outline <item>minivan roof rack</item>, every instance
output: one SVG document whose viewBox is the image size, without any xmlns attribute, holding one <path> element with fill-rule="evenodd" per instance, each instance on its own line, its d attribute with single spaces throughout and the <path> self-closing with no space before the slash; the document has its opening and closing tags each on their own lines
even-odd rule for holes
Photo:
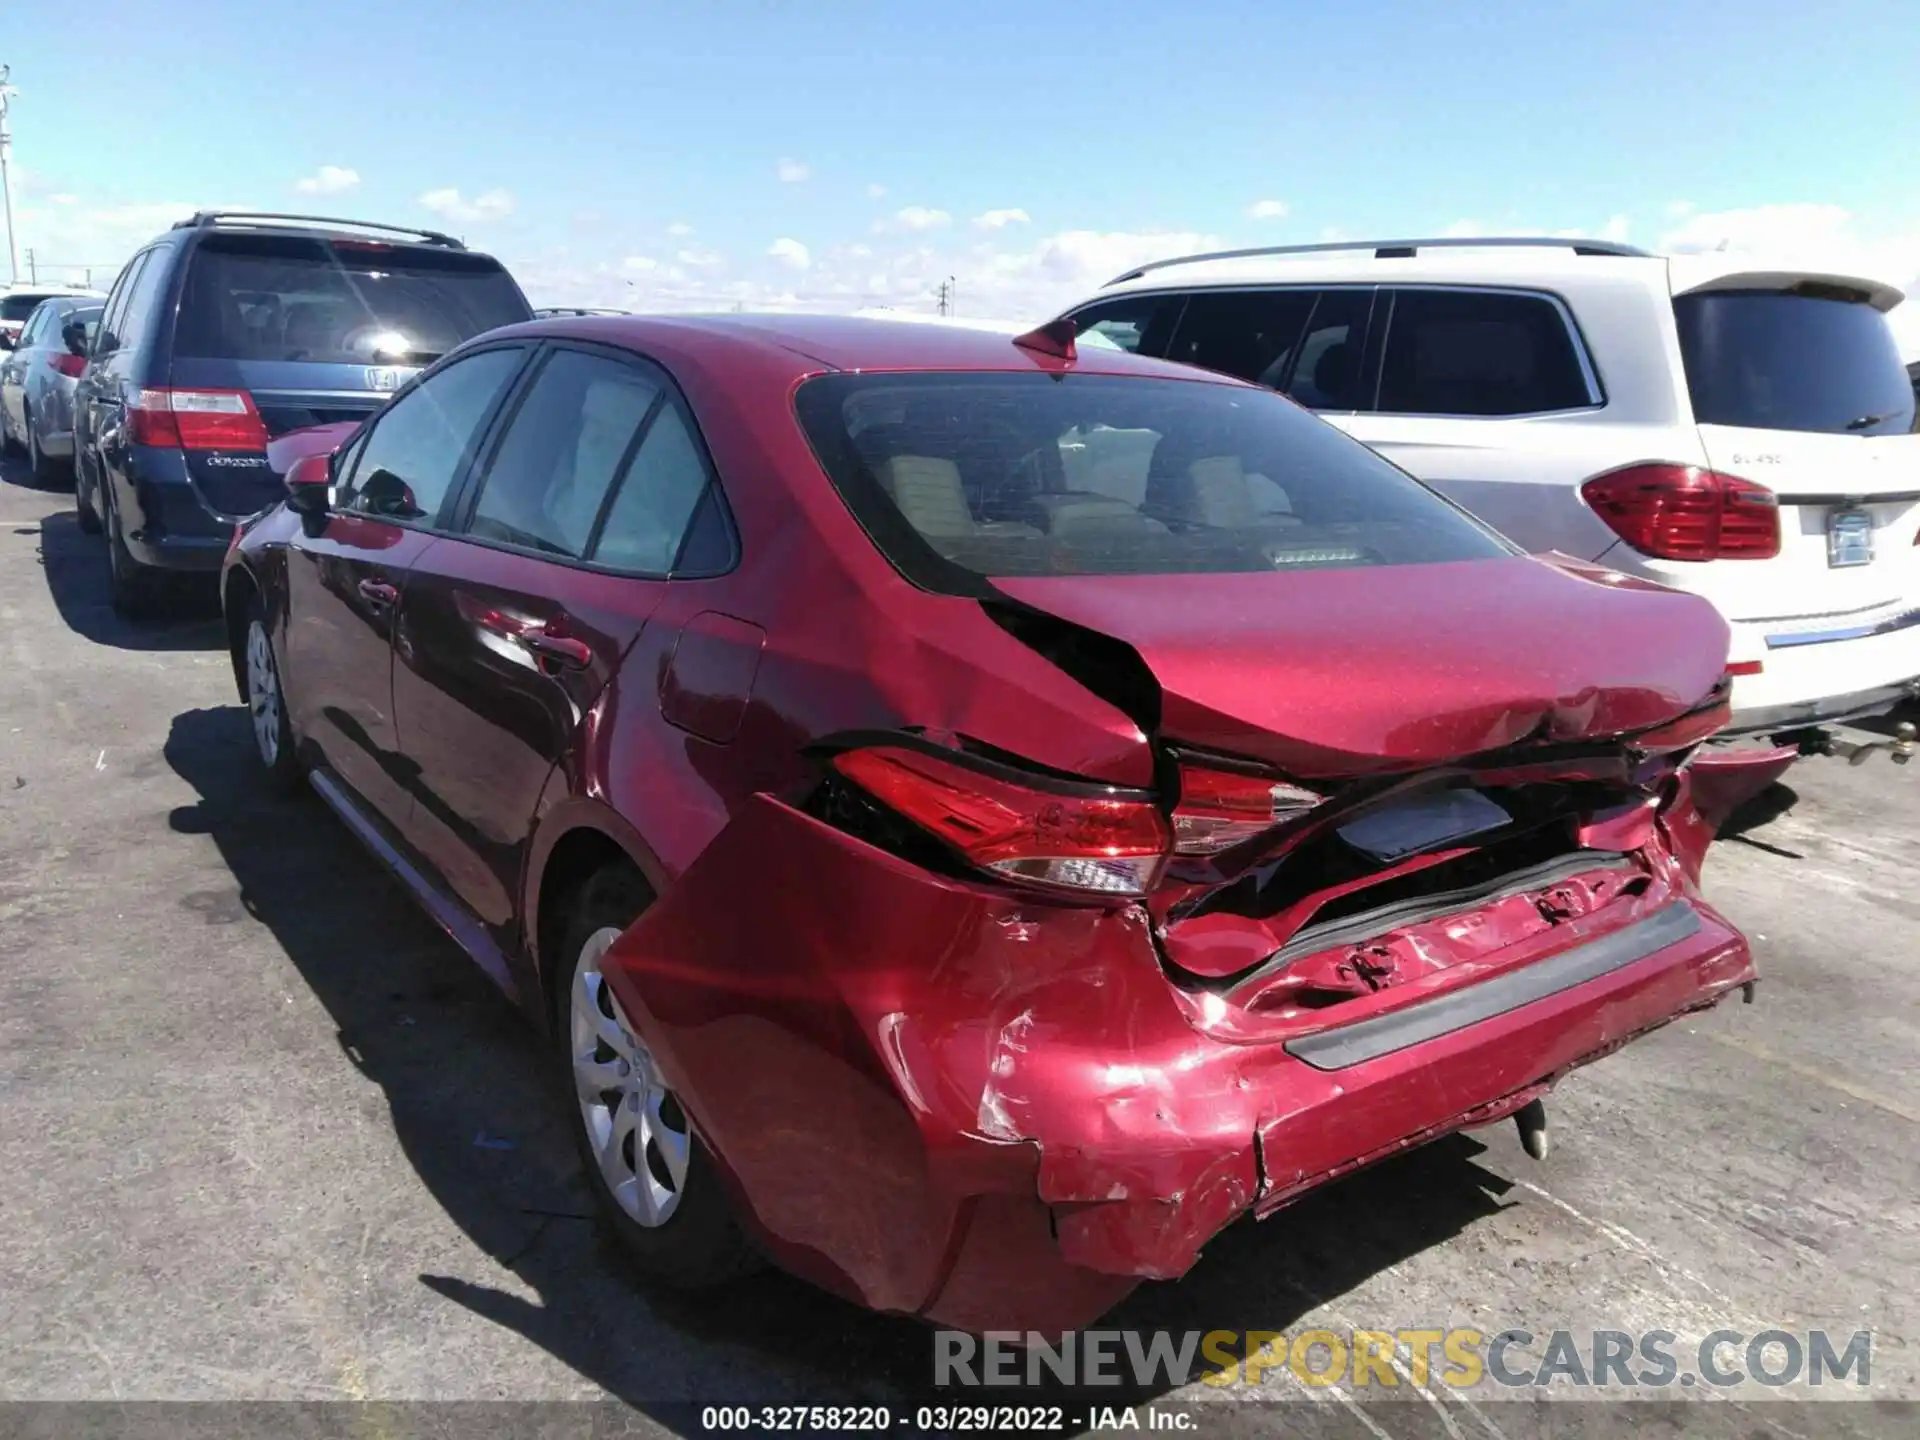
<svg viewBox="0 0 1920 1440">
<path fill-rule="evenodd" d="M 1269 256 L 1372 250 L 1377 259 L 1411 258 L 1423 250 L 1450 248 L 1481 248 L 1526 247 L 1569 248 L 1577 255 L 1649 258 L 1648 252 L 1616 242 L 1566 237 L 1446 237 L 1410 240 L 1331 242 L 1301 245 L 1246 248 L 1168 258 L 1136 267 L 1106 283 L 1112 285 L 1138 278 L 1157 269 L 1200 262 Z"/>
<path fill-rule="evenodd" d="M 442 232 L 342 218 L 277 212 L 254 212 L 231 210 L 198 211 L 188 218 L 174 224 L 173 229 L 204 228 L 230 224 L 244 227 L 267 228 L 279 224 L 291 224 L 350 228 L 411 236 L 431 245 L 462 250 L 466 248 L 461 241 Z"/>
</svg>

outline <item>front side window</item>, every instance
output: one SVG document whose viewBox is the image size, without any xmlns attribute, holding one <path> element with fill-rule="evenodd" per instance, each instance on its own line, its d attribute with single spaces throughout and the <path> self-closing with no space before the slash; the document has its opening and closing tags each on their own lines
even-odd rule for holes
<svg viewBox="0 0 1920 1440">
<path fill-rule="evenodd" d="M 1885 316 L 1861 299 L 1792 292 L 1712 291 L 1679 296 L 1673 301 L 1682 354 L 1697 423 L 1819 433 L 1896 434 L 1915 429 L 1915 390 Z"/>
<path fill-rule="evenodd" d="M 381 414 L 347 466 L 338 502 L 343 509 L 406 523 L 433 519 L 469 461 L 486 415 L 519 369 L 525 353 L 517 347 L 482 351 L 460 359 L 423 380 Z"/>
<path fill-rule="evenodd" d="M 1190 297 L 1166 357 L 1277 389 L 1284 388 L 1316 296 L 1312 290 L 1201 291 Z"/>
<path fill-rule="evenodd" d="M 468 526 L 474 536 L 576 559 L 587 555 L 601 508 L 661 390 L 659 384 L 637 368 L 597 355 L 562 349 L 549 358 L 520 403 L 490 463 Z"/>
<path fill-rule="evenodd" d="M 972 594 L 982 576 L 1219 572 L 1427 563 L 1511 554 L 1504 541 L 1364 446 L 1271 392 L 1200 381 L 1073 374 L 927 373 L 908 375 L 827 374 L 805 382 L 795 398 L 799 419 L 830 480 L 873 541 L 904 575 L 926 588 Z"/>
<path fill-rule="evenodd" d="M 1159 295 L 1135 295 L 1100 303 L 1079 311 L 1073 317 L 1078 343 L 1153 355 L 1162 353 L 1182 306 L 1180 297 Z"/>
<path fill-rule="evenodd" d="M 1394 294 L 1385 346 L 1377 409 L 1384 413 L 1468 417 L 1527 415 L 1591 407 L 1603 401 L 1584 368 L 1578 344 L 1559 305 L 1544 295 L 1441 289 L 1406 289 Z"/>
</svg>

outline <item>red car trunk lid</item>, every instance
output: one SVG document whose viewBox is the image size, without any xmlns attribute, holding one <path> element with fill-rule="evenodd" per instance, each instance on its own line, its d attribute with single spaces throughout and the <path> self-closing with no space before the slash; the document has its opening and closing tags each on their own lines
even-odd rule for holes
<svg viewBox="0 0 1920 1440">
<path fill-rule="evenodd" d="M 1160 732 L 1168 739 L 1270 762 L 1299 777 L 1356 775 L 1427 766 L 1538 739 L 1565 742 L 1623 734 L 1673 720 L 1706 699 L 1724 673 L 1729 633 L 1722 617 L 1704 601 L 1562 556 L 1298 572 L 1001 578 L 994 585 L 1012 599 L 1132 645 L 1156 677 L 1162 692 Z"/>
</svg>

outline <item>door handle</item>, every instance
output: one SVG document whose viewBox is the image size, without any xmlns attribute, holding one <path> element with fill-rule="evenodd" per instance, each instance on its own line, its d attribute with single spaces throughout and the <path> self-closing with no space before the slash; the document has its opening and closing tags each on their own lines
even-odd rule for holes
<svg viewBox="0 0 1920 1440">
<path fill-rule="evenodd" d="M 362 598 L 369 604 L 378 608 L 385 608 L 394 605 L 399 597 L 399 590 L 394 586 L 384 582 L 372 580 L 363 580 L 358 583 L 357 589 Z"/>
<path fill-rule="evenodd" d="M 569 636 L 548 634 L 543 629 L 525 631 L 517 637 L 521 643 L 541 658 L 569 668 L 587 668 L 594 656 L 591 647 L 585 642 Z"/>
</svg>

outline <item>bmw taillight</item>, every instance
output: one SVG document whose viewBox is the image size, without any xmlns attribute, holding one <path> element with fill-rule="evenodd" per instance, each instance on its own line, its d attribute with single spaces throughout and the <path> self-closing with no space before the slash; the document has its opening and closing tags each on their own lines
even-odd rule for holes
<svg viewBox="0 0 1920 1440">
<path fill-rule="evenodd" d="M 944 843 L 972 866 L 1013 880 L 1092 895 L 1137 896 L 1151 892 L 1170 858 L 1215 856 L 1319 804 L 1323 796 L 1272 779 L 1182 766 L 1179 797 L 1171 812 L 1147 793 L 1090 784 L 1027 783 L 911 747 L 880 746 L 846 751 L 832 758 L 832 767 L 865 794 Z"/>
<path fill-rule="evenodd" d="M 190 450 L 265 451 L 269 435 L 250 394 L 246 391 L 148 388 L 136 391 L 128 410 L 130 437 L 135 444 Z"/>
<path fill-rule="evenodd" d="M 1200 858 L 1221 853 L 1319 805 L 1324 797 L 1312 791 L 1261 776 L 1183 765 L 1180 771 L 1180 796 L 1172 815 L 1176 854 Z"/>
<path fill-rule="evenodd" d="M 1627 544 L 1649 557 L 1682 561 L 1773 558 L 1781 550 L 1778 499 L 1769 489 L 1748 480 L 1695 466 L 1658 463 L 1631 466 L 1592 477 L 1580 489 L 1591 509 Z"/>
</svg>

